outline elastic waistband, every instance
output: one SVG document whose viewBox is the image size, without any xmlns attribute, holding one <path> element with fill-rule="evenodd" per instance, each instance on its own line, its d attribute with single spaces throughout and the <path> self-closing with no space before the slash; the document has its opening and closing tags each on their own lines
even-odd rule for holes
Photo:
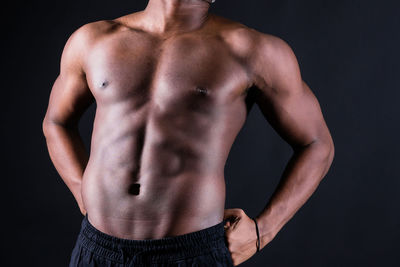
<svg viewBox="0 0 400 267">
<path fill-rule="evenodd" d="M 157 239 L 144 239 L 140 240 L 124 239 L 112 236 L 102 232 L 94 227 L 89 221 L 87 214 L 82 221 L 80 235 L 82 245 L 98 254 L 119 262 L 123 262 L 126 255 L 134 256 L 138 254 L 146 253 L 152 256 L 154 260 L 169 258 L 173 253 L 175 257 L 185 257 L 194 255 L 198 255 L 206 250 L 221 246 L 224 242 L 224 221 L 210 227 L 198 231 L 176 236 Z"/>
</svg>

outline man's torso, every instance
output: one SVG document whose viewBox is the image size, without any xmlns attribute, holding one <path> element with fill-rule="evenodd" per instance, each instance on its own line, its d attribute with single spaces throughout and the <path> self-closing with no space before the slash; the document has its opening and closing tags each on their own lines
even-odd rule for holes
<svg viewBox="0 0 400 267">
<path fill-rule="evenodd" d="M 82 191 L 83 201 L 91 223 L 101 231 L 121 238 L 138 239 L 158 238 L 196 231 L 216 224 L 222 220 L 225 202 L 224 166 L 234 140 L 246 120 L 247 111 L 246 98 L 249 88 L 252 84 L 251 79 L 230 41 L 234 39 L 235 25 L 215 18 L 199 30 L 182 34 L 165 39 L 134 28 L 122 25 L 119 21 L 99 22 L 95 40 L 85 58 L 85 71 L 88 84 L 97 104 L 91 144 L 90 158 L 83 176 Z"/>
</svg>

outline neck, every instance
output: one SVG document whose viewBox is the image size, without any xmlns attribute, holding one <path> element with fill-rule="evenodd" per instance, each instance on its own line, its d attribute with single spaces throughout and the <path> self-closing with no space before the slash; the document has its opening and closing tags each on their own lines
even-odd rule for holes
<svg viewBox="0 0 400 267">
<path fill-rule="evenodd" d="M 209 14 L 208 12 L 211 0 L 150 0 L 143 12 L 143 14 L 151 31 L 161 33 L 183 32 L 197 29 L 201 27 L 207 19 Z"/>
</svg>

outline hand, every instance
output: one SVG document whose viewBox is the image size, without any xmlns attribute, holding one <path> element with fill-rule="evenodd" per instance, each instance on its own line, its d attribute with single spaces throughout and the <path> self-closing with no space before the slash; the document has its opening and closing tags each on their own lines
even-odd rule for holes
<svg viewBox="0 0 400 267">
<path fill-rule="evenodd" d="M 79 205 L 78 204 L 81 214 L 84 216 L 86 216 L 86 210 L 83 204 Z"/>
<path fill-rule="evenodd" d="M 228 248 L 232 256 L 232 260 L 234 264 L 234 266 L 238 265 L 247 260 L 251 257 L 257 252 L 257 248 L 256 244 L 257 240 L 257 235 L 254 221 L 249 217 L 245 213 L 242 209 L 237 208 L 235 209 L 226 209 L 224 212 L 224 220 L 228 220 L 227 221 L 224 226 L 225 230 L 225 234 L 228 244 Z"/>
<path fill-rule="evenodd" d="M 86 216 L 86 210 L 83 208 L 81 208 L 80 211 L 83 216 Z"/>
</svg>

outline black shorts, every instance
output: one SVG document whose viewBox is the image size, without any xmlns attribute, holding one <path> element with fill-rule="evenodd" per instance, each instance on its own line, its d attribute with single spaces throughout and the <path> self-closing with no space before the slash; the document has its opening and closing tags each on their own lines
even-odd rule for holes
<svg viewBox="0 0 400 267">
<path fill-rule="evenodd" d="M 205 229 L 177 236 L 156 239 L 134 240 L 122 239 L 103 233 L 90 224 L 86 215 L 83 220 L 81 225 L 81 229 L 71 256 L 69 267 L 86 266 L 112 267 L 116 266 L 120 267 L 125 266 L 133 267 L 140 266 L 177 266 L 182 267 L 191 266 L 218 267 L 233 266 L 231 255 L 228 249 L 224 232 L 224 221 Z"/>
</svg>

